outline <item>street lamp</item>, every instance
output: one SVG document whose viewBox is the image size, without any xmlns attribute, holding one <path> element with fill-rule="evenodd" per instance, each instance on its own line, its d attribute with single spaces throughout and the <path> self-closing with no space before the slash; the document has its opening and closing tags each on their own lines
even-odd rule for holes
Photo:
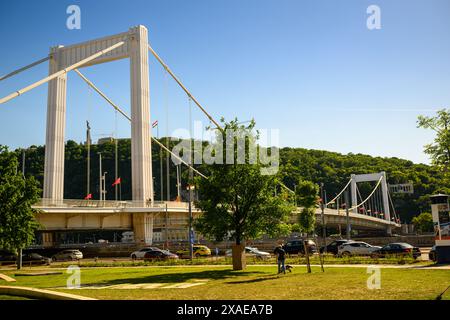
<svg viewBox="0 0 450 320">
<path fill-rule="evenodd" d="M 189 253 L 191 261 L 193 258 L 193 240 L 194 242 L 192 223 L 193 218 L 192 215 L 192 211 L 191 198 L 192 198 L 191 194 L 193 189 L 195 189 L 196 188 L 192 185 L 188 185 L 187 187 L 188 193 L 188 198 L 189 218 L 189 232 L 188 236 L 189 242 Z"/>
</svg>

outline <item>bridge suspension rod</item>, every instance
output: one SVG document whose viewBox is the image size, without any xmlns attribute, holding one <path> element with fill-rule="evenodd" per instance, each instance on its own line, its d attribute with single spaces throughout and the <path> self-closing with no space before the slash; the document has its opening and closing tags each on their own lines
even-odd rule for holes
<svg viewBox="0 0 450 320">
<path fill-rule="evenodd" d="M 52 74 L 24 88 L 14 92 L 9 95 L 5 97 L 0 99 L 0 105 L 18 96 L 39 86 L 62 75 L 87 63 L 88 62 L 93 60 L 100 56 L 117 48 L 123 45 L 125 41 L 121 41 L 117 43 L 90 56 L 70 66 Z"/>
<path fill-rule="evenodd" d="M 343 189 L 331 200 L 327 203 L 326 202 L 325 207 L 334 202 L 346 189 L 349 185 L 351 183 L 352 179 L 350 179 Z"/>
<path fill-rule="evenodd" d="M 208 119 L 216 125 L 219 130 L 223 132 L 223 128 L 214 119 L 202 106 L 197 100 L 182 83 L 171 70 L 153 49 L 150 45 L 148 45 L 148 49 L 164 68 L 172 77 L 177 83 L 194 102 L 208 118 Z"/>
<path fill-rule="evenodd" d="M 0 81 L 2 81 L 10 77 L 35 66 L 44 62 L 50 59 L 50 56 L 48 56 L 44 58 L 34 62 L 21 68 L 20 68 L 5 75 L 0 77 Z"/>
<path fill-rule="evenodd" d="M 78 70 L 75 69 L 75 72 L 91 87 L 103 98 L 116 110 L 122 114 L 125 118 L 131 122 L 131 117 L 124 112 L 121 108 L 114 103 L 97 87 L 86 77 Z M 175 154 L 169 149 L 152 136 L 152 140 L 156 143 L 162 148 L 168 152 L 178 160 L 190 168 L 196 173 L 202 177 L 207 179 L 207 177 L 203 174 L 194 168 L 186 162 L 181 158 Z"/>
</svg>

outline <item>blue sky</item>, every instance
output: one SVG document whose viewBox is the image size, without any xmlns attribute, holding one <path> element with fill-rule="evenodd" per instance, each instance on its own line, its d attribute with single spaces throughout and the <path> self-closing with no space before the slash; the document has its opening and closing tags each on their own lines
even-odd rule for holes
<svg viewBox="0 0 450 320">
<path fill-rule="evenodd" d="M 450 0 L 410 1 L 351 0 L 345 1 L 254 0 L 138 1 L 61 1 L 0 1 L 0 36 L 2 43 L 0 54 L 0 75 L 44 57 L 51 46 L 59 44 L 67 45 L 125 31 L 131 26 L 142 24 L 148 28 L 151 45 L 215 118 L 255 119 L 258 127 L 280 129 L 280 145 L 405 158 L 418 162 L 428 163 L 428 157 L 423 154 L 423 145 L 432 141 L 433 133 L 415 127 L 418 114 L 432 115 L 438 109 L 450 106 Z M 0 106 L 0 142 L 13 148 L 45 143 L 47 85 L 45 85 Z M 114 133 L 116 127 L 115 114 L 106 103 L 87 87 L 74 73 L 69 73 L 66 139 L 83 141 L 86 119 L 90 120 L 94 139 Z M 189 126 L 189 108 L 187 98 L 152 57 L 150 63 L 151 117 L 160 121 L 161 133 Z M 114 101 L 129 112 L 129 63 L 127 59 L 83 69 L 84 73 L 96 83 Z M 4 96 L 47 75 L 48 65 L 43 64 L 0 83 L 0 96 Z M 75 3 L 81 7 L 81 30 L 69 30 L 66 26 L 66 7 Z M 381 30 L 367 30 L 367 6 L 377 4 L 381 10 Z M 122 137 L 130 136 L 130 125 L 120 117 L 117 121 L 117 134 Z M 198 110 L 193 109 L 191 118 L 209 124 Z"/>
</svg>

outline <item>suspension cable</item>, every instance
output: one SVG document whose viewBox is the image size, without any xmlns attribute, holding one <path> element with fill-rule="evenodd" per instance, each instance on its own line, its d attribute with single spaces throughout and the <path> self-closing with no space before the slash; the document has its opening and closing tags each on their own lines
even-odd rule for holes
<svg viewBox="0 0 450 320">
<path fill-rule="evenodd" d="M 396 224 L 398 219 L 399 219 L 396 213 L 395 207 L 393 203 L 393 201 L 391 197 L 390 192 L 388 192 L 388 198 L 393 210 L 394 218 L 395 219 L 394 221 Z"/>
<path fill-rule="evenodd" d="M 77 70 L 77 74 L 79 74 L 82 78 L 84 80 L 97 92 L 115 109 L 119 112 L 127 119 L 131 122 L 131 117 L 129 116 L 123 111 L 115 104 L 104 94 L 90 81 L 78 71 Z M 202 177 L 207 179 L 207 177 L 203 174 L 194 168 L 192 167 L 181 158 L 175 154 L 156 139 L 152 136 L 152 140 L 155 142 L 162 148 L 184 164 L 189 167 L 195 172 Z"/>
<path fill-rule="evenodd" d="M 360 192 L 358 187 L 357 186 L 356 184 L 356 188 L 357 194 L 358 194 L 361 201 L 363 200 Z M 367 210 L 364 204 L 363 206 L 364 212 L 367 216 Z"/>
<path fill-rule="evenodd" d="M 211 121 L 216 125 L 219 130 L 224 131 L 223 129 L 214 119 L 201 105 L 195 98 L 182 83 L 175 75 L 159 56 L 152 48 L 149 44 L 148 48 L 150 51 L 159 62 L 164 68 L 172 77 L 177 83 L 185 92 L 188 96 L 201 110 L 209 119 Z"/>
<path fill-rule="evenodd" d="M 0 105 L 12 99 L 45 83 L 67 73 L 72 70 L 77 68 L 97 58 L 102 55 L 115 49 L 123 45 L 124 41 L 119 42 L 88 57 L 73 64 L 68 67 L 54 73 L 26 87 L 16 91 L 12 93 L 7 96 L 0 99 Z"/>
<path fill-rule="evenodd" d="M 331 200 L 327 203 L 324 205 L 327 206 L 335 201 L 345 190 L 349 185 L 351 183 L 352 179 L 350 179 L 343 189 Z"/>
<path fill-rule="evenodd" d="M 0 81 L 2 81 L 10 77 L 35 66 L 44 62 L 50 59 L 50 56 L 48 56 L 44 58 L 34 62 L 30 64 L 18 69 L 11 72 L 5 75 L 0 77 Z"/>
<path fill-rule="evenodd" d="M 371 198 L 371 197 L 377 189 L 379 186 L 382 180 L 383 176 L 381 176 L 372 192 L 369 195 L 364 201 L 348 209 L 351 210 L 357 208 L 357 207 L 362 205 Z"/>
</svg>

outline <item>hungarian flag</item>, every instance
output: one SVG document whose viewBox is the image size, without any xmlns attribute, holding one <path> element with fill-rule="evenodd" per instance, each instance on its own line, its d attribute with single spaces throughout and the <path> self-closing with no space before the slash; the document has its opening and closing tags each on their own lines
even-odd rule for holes
<svg viewBox="0 0 450 320">
<path fill-rule="evenodd" d="M 91 193 L 89 194 L 84 198 L 85 200 L 92 199 L 92 194 Z"/>
<path fill-rule="evenodd" d="M 121 178 L 120 177 L 116 179 L 112 185 L 113 186 L 117 185 L 121 183 Z"/>
<path fill-rule="evenodd" d="M 158 124 L 158 120 L 154 121 L 152 124 L 152 128 L 155 128 Z"/>
</svg>

